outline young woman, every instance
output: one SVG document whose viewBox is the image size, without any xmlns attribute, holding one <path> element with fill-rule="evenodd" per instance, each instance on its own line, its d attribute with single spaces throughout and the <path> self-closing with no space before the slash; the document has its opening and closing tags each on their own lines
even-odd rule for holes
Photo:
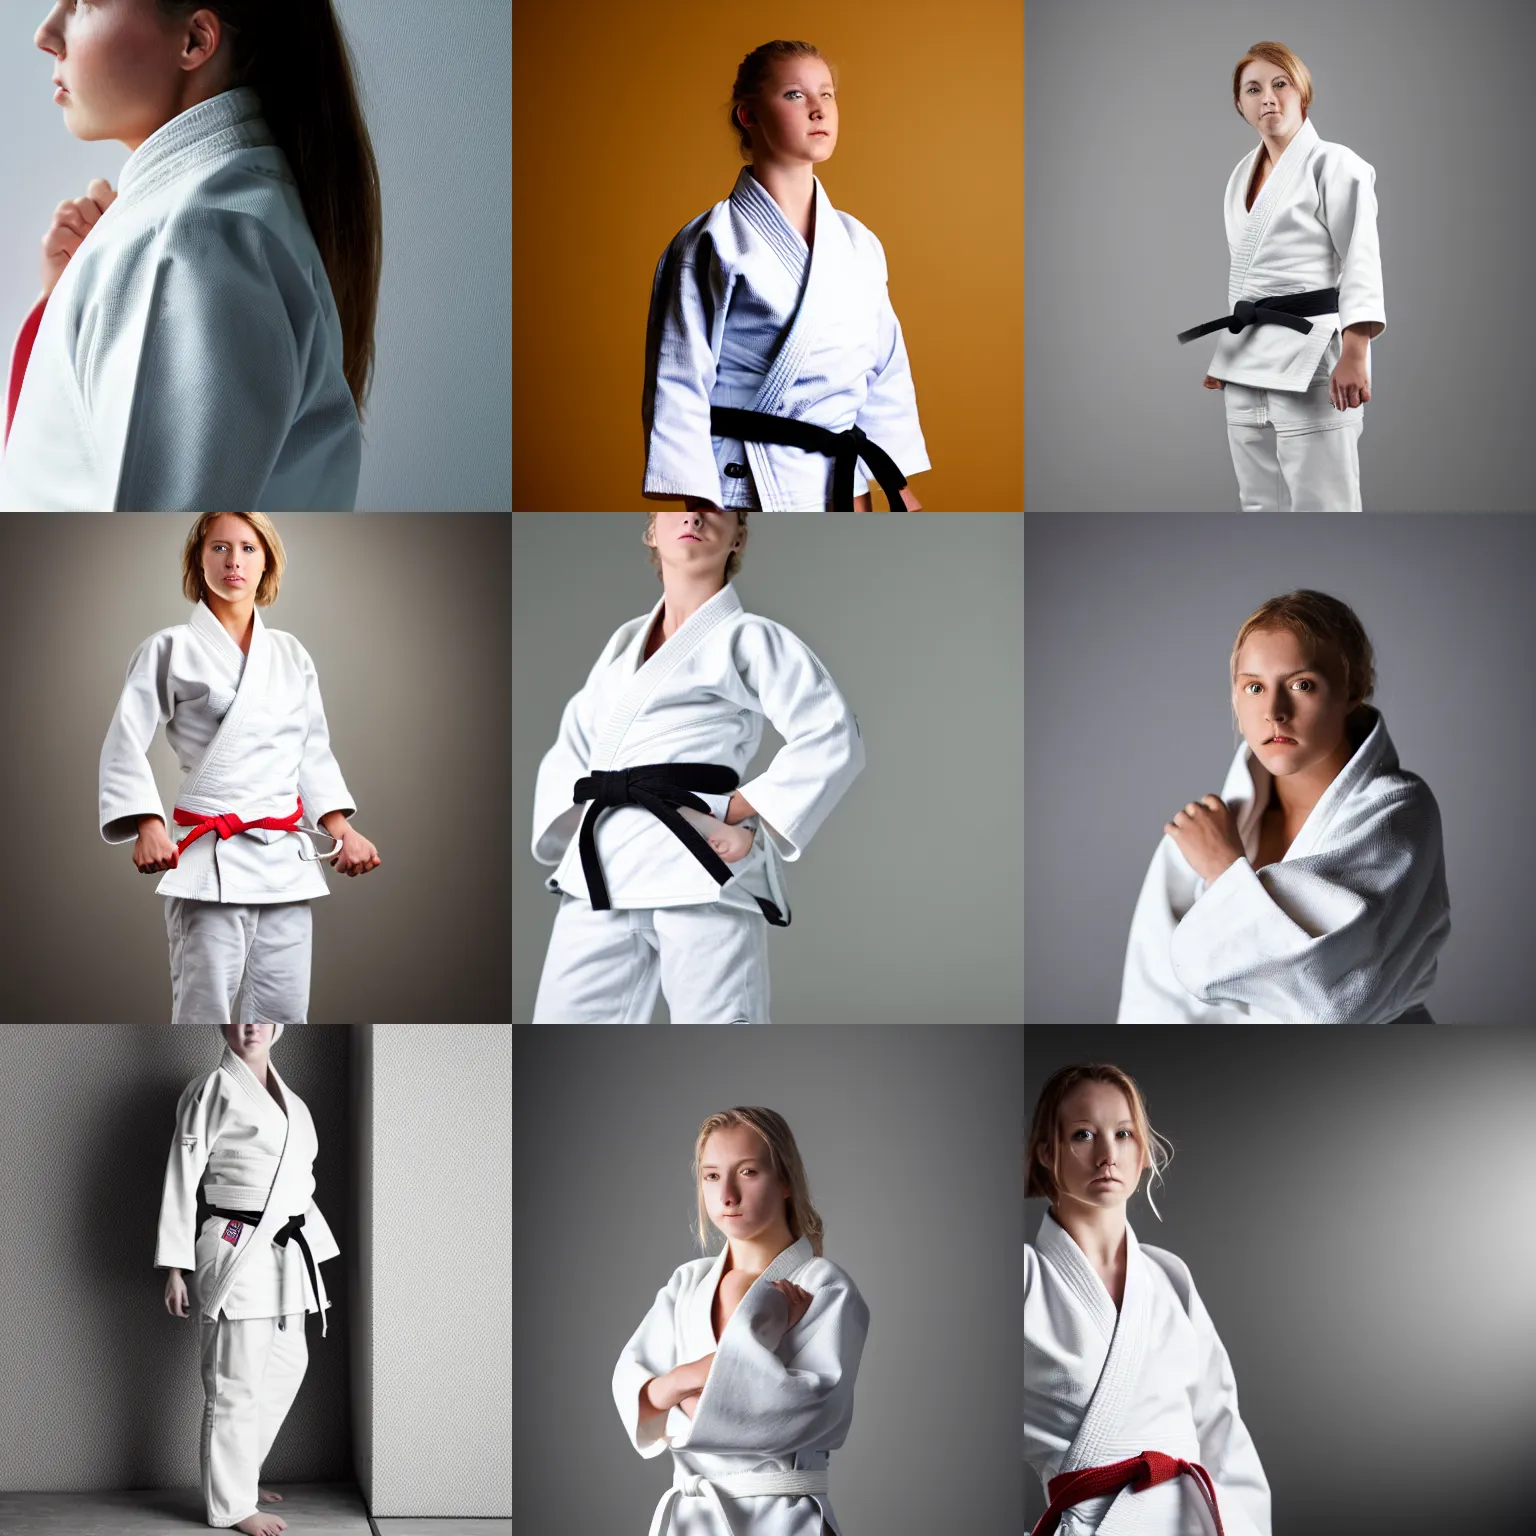
<svg viewBox="0 0 1536 1536">
<path fill-rule="evenodd" d="M 60 204 L 42 245 L 42 296 L 23 326 L 12 361 L 4 458 L 0 462 L 0 510 L 352 509 L 356 498 L 381 261 L 380 201 L 376 166 L 332 0 L 283 5 L 264 0 L 57 0 L 36 34 L 36 45 L 51 57 L 66 125 L 78 139 L 120 141 L 132 151 L 116 190 L 94 181 L 87 196 Z"/>
<path fill-rule="evenodd" d="M 136 650 L 100 759 L 100 826 L 107 843 L 134 841 L 133 862 L 142 874 L 165 873 L 157 889 L 166 899 L 174 1023 L 305 1023 L 310 986 L 311 902 L 328 893 L 318 858 L 350 876 L 365 873 L 381 863 L 375 846 L 347 823 L 356 809 L 333 756 L 314 663 L 294 636 L 266 628 L 255 610 L 276 600 L 287 556 L 266 514 L 205 513 L 193 524 L 183 552 L 183 591 L 196 606 L 189 622 L 156 632 Z M 147 752 L 161 724 L 185 776 L 172 819 L 186 834 L 171 843 Z"/>
<path fill-rule="evenodd" d="M 218 1069 L 189 1083 L 179 1099 L 163 1194 L 154 1265 L 168 1270 L 164 1304 L 173 1317 L 190 1316 L 185 1274 L 195 1271 L 206 1409 L 201 1448 L 202 1482 L 208 1524 L 260 1536 L 278 1536 L 287 1523 L 256 1508 L 283 1496 L 258 1487 L 260 1469 L 294 1400 L 307 1368 L 306 1313 L 319 1311 L 325 1337 L 328 1300 L 318 1265 L 340 1254 L 336 1240 L 313 1198 L 317 1134 L 309 1109 L 269 1062 L 269 1047 L 282 1035 L 282 1024 L 223 1025 L 224 1050 Z M 210 1211 L 200 1229 L 195 1225 L 199 1186 L 206 1175 L 202 1196 Z"/>
<path fill-rule="evenodd" d="M 1233 75 L 1234 104 L 1261 141 L 1237 166 L 1227 184 L 1223 210 L 1231 256 L 1228 302 L 1233 312 L 1179 334 L 1181 342 L 1222 331 L 1204 388 L 1225 391 L 1229 443 L 1243 510 L 1361 511 L 1358 452 L 1365 403 L 1371 399 L 1369 341 L 1385 329 L 1373 168 L 1345 146 L 1322 140 L 1307 116 L 1313 93 L 1309 70 L 1288 47 L 1260 41 L 1239 60 Z"/>
<path fill-rule="evenodd" d="M 1037 1103 L 1027 1149 L 1026 1195 L 1051 1201 L 1033 1246 L 1024 1246 L 1024 1456 L 1044 1484 L 1050 1504 L 1034 1535 L 1088 1536 L 1095 1531 L 1134 1531 L 1137 1536 L 1271 1536 L 1270 1494 L 1262 1466 L 1240 1414 L 1231 1364 L 1185 1264 L 1170 1252 L 1140 1244 L 1125 1216 L 1143 1171 L 1158 1179 L 1172 1152 L 1151 1130 L 1140 1089 L 1114 1065 L 1079 1065 L 1061 1069 L 1048 1080 Z"/>
<path fill-rule="evenodd" d="M 726 1241 L 719 1254 L 684 1262 L 665 1285 L 618 1361 L 613 1378 L 614 1401 L 634 1448 L 645 1458 L 672 1451 L 674 1480 L 654 1512 L 649 1536 L 840 1536 L 829 1490 L 829 1453 L 845 1442 L 851 1420 L 855 1384 L 870 1314 L 850 1276 L 822 1256 L 823 1223 L 810 1201 L 807 1177 L 793 1134 L 784 1119 L 771 1109 L 739 1107 L 708 1116 L 697 1132 L 695 1160 L 699 1245 L 708 1252 L 711 1225 Z"/>
<path fill-rule="evenodd" d="M 1132 920 L 1118 1018 L 1121 1023 L 1216 1022 L 1368 1023 L 1433 1022 L 1424 1006 L 1450 926 L 1438 806 L 1427 784 L 1401 767 L 1381 714 L 1367 704 L 1374 687 L 1374 654 L 1358 618 L 1346 604 L 1321 592 L 1301 590 L 1270 599 L 1243 623 L 1231 656 L 1232 707 L 1243 738 L 1219 798 L 1211 793 L 1175 812 L 1154 855 Z"/>
<path fill-rule="evenodd" d="M 839 120 L 833 73 L 812 44 L 778 40 L 759 46 L 743 58 L 733 90 L 732 123 L 751 165 L 740 171 L 730 196 L 682 228 L 657 267 L 648 322 L 643 416 L 648 444 L 643 494 L 696 506 L 781 511 L 870 510 L 861 460 L 895 509 L 921 510 L 906 479 L 929 468 L 903 336 L 887 293 L 886 259 L 880 241 L 856 219 L 833 208 L 814 171 L 836 148 Z"/>
<path fill-rule="evenodd" d="M 606 643 L 585 684 L 563 711 L 558 738 L 539 768 L 534 807 L 533 857 L 558 868 L 545 887 L 561 893 L 532 1022 L 648 1023 L 661 987 L 675 1023 L 769 1023 L 767 928 L 791 921 L 779 860 L 797 858 L 865 764 L 857 720 L 819 658 L 788 628 L 744 610 L 732 584 L 748 536 L 746 512 L 711 510 L 648 513 L 644 538 L 665 593 L 649 613 L 625 622 Z M 760 743 L 765 718 L 785 741 L 762 774 L 738 784 Z"/>
</svg>

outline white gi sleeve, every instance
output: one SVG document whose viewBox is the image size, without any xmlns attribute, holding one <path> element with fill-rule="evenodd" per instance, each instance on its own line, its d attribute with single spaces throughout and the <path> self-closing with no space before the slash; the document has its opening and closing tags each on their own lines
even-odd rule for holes
<svg viewBox="0 0 1536 1536">
<path fill-rule="evenodd" d="M 125 376 L 133 380 L 124 420 L 109 424 L 108 441 L 121 431 L 122 453 L 114 511 L 256 507 L 300 408 L 310 361 L 323 355 L 318 341 L 326 323 L 309 281 L 276 234 L 254 215 L 199 205 L 193 214 L 175 220 L 145 259 L 153 269 L 133 276 L 151 298 L 101 353 L 87 345 L 80 368 L 88 410 L 98 401 L 108 417 L 116 408 L 105 385 Z"/>
<path fill-rule="evenodd" d="M 175 1268 L 189 1274 L 195 1272 L 196 1209 L 199 1186 L 223 1118 L 224 1102 L 216 1073 L 187 1085 L 178 1101 L 175 1130 L 168 1159 L 158 1228 L 155 1268 Z"/>
<path fill-rule="evenodd" d="M 139 816 L 156 815 L 168 823 L 147 755 L 157 729 L 172 718 L 175 704 L 170 692 L 169 667 L 173 630 L 164 630 L 148 638 L 138 647 L 128 666 L 124 687 L 102 746 L 99 763 L 99 817 L 102 836 L 109 844 L 130 841 L 137 837 Z"/>
<path fill-rule="evenodd" d="M 856 418 L 856 424 L 874 442 L 886 451 L 907 477 L 931 468 L 918 418 L 914 386 L 902 330 L 889 297 L 887 262 L 879 239 L 865 230 L 878 266 L 881 295 L 877 365 L 868 380 L 866 398 Z"/>
<path fill-rule="evenodd" d="M 305 1213 L 304 1233 L 311 1249 L 312 1257 L 317 1265 L 340 1255 L 339 1247 L 331 1228 L 313 1199 Z"/>
<path fill-rule="evenodd" d="M 1342 265 L 1338 285 L 1340 330 L 1356 323 L 1373 322 L 1385 327 L 1383 283 L 1377 225 L 1377 210 L 1373 167 L 1351 151 L 1326 156 L 1319 179 L 1320 213 Z"/>
<path fill-rule="evenodd" d="M 1187 991 L 1209 1004 L 1226 1001 L 1256 1006 L 1282 1021 L 1310 1023 L 1370 1022 L 1383 1016 L 1383 1006 L 1419 968 L 1424 947 L 1442 942 L 1448 920 L 1440 894 L 1443 867 L 1438 806 L 1424 787 L 1386 802 L 1345 834 L 1339 848 L 1255 869 L 1246 858 L 1239 859 L 1212 882 L 1173 930 L 1170 955 L 1174 974 Z"/>
<path fill-rule="evenodd" d="M 355 805 L 330 746 L 328 727 L 314 663 L 302 646 L 298 646 L 306 692 L 307 729 L 299 777 L 299 793 L 304 803 L 306 819 L 318 825 L 321 817 L 339 809 L 349 820 L 355 813 Z"/>
<path fill-rule="evenodd" d="M 859 1292 L 845 1279 L 812 1285 L 812 1305 L 795 1328 L 786 1331 L 788 1304 L 779 1292 L 764 1284 L 751 1288 L 720 1341 L 686 1436 L 674 1435 L 672 1445 L 707 1452 L 789 1455 L 803 1449 L 831 1448 L 843 1442 L 851 1416 L 854 1386 L 868 1329 L 869 1311 Z"/>
<path fill-rule="evenodd" d="M 739 792 L 752 805 L 786 860 L 795 861 L 865 765 L 865 753 L 856 717 L 820 659 L 792 632 L 774 622 L 753 617 L 740 624 L 733 639 L 733 657 L 738 675 L 751 700 L 785 740 L 763 773 L 741 785 Z"/>
<path fill-rule="evenodd" d="M 648 1313 L 624 1349 L 613 1373 L 612 1388 L 615 1404 L 634 1448 L 641 1455 L 651 1459 L 668 1448 L 666 1425 L 671 1415 L 640 1418 L 639 1393 L 648 1381 L 665 1374 L 680 1363 L 675 1357 L 675 1308 L 687 1267 L 678 1267 L 666 1286 L 660 1289 Z"/>
<path fill-rule="evenodd" d="M 678 234 L 657 266 L 647 327 L 646 378 L 641 412 L 648 445 L 642 494 L 655 498 L 699 497 L 720 508 L 726 504 L 710 426 L 710 402 L 734 277 L 723 268 L 713 241 L 702 229 L 706 214 Z"/>
</svg>

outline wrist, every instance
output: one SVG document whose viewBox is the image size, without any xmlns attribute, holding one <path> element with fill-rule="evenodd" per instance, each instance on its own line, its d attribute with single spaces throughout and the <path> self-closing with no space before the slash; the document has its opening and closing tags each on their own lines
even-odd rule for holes
<svg viewBox="0 0 1536 1536">
<path fill-rule="evenodd" d="M 163 829 L 165 824 L 162 817 L 157 814 L 141 815 L 137 820 L 138 831 L 143 832 L 148 826 L 157 826 Z"/>
</svg>

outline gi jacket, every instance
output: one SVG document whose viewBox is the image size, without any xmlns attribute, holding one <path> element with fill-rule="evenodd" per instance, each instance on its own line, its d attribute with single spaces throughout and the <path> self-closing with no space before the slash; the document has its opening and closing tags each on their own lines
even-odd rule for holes
<svg viewBox="0 0 1536 1536">
<path fill-rule="evenodd" d="M 329 1305 L 319 1264 L 340 1254 L 335 1238 L 314 1200 L 313 1164 L 318 1152 L 317 1134 L 308 1107 L 269 1063 L 268 1074 L 282 1097 L 282 1107 L 227 1044 L 217 1070 L 188 1084 L 181 1094 L 166 1171 L 154 1266 L 195 1272 L 199 1315 L 212 1322 L 221 1312 L 232 1320 L 320 1311 Z M 316 1297 L 296 1240 L 279 1249 L 270 1242 L 270 1235 L 300 1213 L 305 1217 L 304 1234 L 315 1260 L 321 1295 Z M 206 1203 L 226 1209 L 267 1212 L 257 1226 L 209 1216 L 194 1236 L 198 1187 L 205 1178 Z"/>
<path fill-rule="evenodd" d="M 0 510 L 352 510 L 362 461 L 360 421 L 342 369 L 342 333 L 331 287 L 307 222 L 292 171 L 263 119 L 256 91 L 238 87 L 188 109 L 151 135 L 128 158 L 116 198 L 72 257 L 43 310 L 28 357 L 25 349 L 37 311 L 23 326 L 11 372 L 24 377 L 0 468 Z"/>
</svg>

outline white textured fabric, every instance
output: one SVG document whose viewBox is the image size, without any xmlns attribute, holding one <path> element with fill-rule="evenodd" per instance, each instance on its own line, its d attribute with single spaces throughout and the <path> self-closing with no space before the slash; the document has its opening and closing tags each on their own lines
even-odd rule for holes
<svg viewBox="0 0 1536 1536">
<path fill-rule="evenodd" d="M 342 333 L 334 298 L 286 158 L 274 142 L 254 90 L 239 87 L 188 109 L 144 140 L 122 171 L 117 197 L 67 265 L 43 312 L 0 469 L 0 510 L 352 510 L 356 497 L 362 442 L 356 407 L 342 371 Z"/>
<path fill-rule="evenodd" d="M 537 1023 L 649 1024 L 659 989 L 665 993 L 672 1023 L 770 1023 L 768 924 L 765 917 L 720 903 L 649 909 L 594 910 L 581 898 L 564 895 L 553 927 L 531 1022 Z"/>
<path fill-rule="evenodd" d="M 234 1321 L 227 1317 L 199 1320 L 201 1370 L 205 1399 L 200 1458 L 207 1524 L 216 1528 L 228 1528 L 258 1511 L 259 1473 L 302 1383 L 308 1364 L 307 1338 L 301 1311 L 282 1319 L 265 1317 Z M 261 1506 L 268 1513 L 277 1506 Z"/>
<path fill-rule="evenodd" d="M 172 991 L 172 1024 L 249 1023 L 307 1022 L 312 958 L 312 912 L 310 902 L 246 904 L 195 900 L 172 896 L 165 899 Z"/>
<path fill-rule="evenodd" d="M 268 1076 L 282 1103 L 226 1044 L 218 1069 L 189 1083 L 180 1096 L 165 1177 L 154 1266 L 196 1273 L 196 1304 L 201 1317 L 255 1318 L 320 1311 L 325 1332 L 326 1289 L 320 1265 L 340 1253 L 331 1229 L 313 1199 L 318 1138 L 308 1107 L 268 1061 Z M 296 1239 L 279 1248 L 270 1242 L 271 1234 L 301 1213 L 305 1218 L 304 1234 L 315 1262 L 320 1295 L 316 1296 Z M 209 1217 L 193 1239 L 199 1183 L 207 1203 L 224 1209 L 266 1212 L 256 1226 Z"/>
<path fill-rule="evenodd" d="M 1314 808 L 1281 861 L 1255 870 L 1263 811 L 1270 800 L 1272 777 L 1244 742 L 1234 760 L 1220 796 L 1233 811 L 1245 853 L 1207 887 L 1166 834 L 1154 854 L 1132 919 L 1117 1022 L 1387 1023 L 1411 1016 L 1429 1022 L 1423 1009 L 1450 926 L 1438 806 L 1427 784 L 1401 767 L 1381 715 L 1373 709 L 1369 732 Z"/>
<path fill-rule="evenodd" d="M 103 838 L 111 844 L 136 840 L 139 816 L 160 815 L 173 842 L 187 831 L 163 810 L 146 753 L 161 723 L 185 777 L 176 805 L 200 816 L 233 813 L 248 821 L 291 815 L 302 795 L 305 822 L 313 825 L 334 809 L 350 817 L 356 810 L 331 748 L 315 666 L 304 647 L 291 634 L 266 628 L 258 611 L 247 655 L 202 602 L 187 623 L 161 630 L 141 644 L 129 664 L 124 688 L 100 756 L 100 822 Z M 254 828 L 225 839 L 212 830 L 192 843 L 156 888 L 163 895 L 240 903 L 285 902 L 324 896 L 328 891 L 319 860 L 301 858 L 298 834 Z"/>
<path fill-rule="evenodd" d="M 1305 334 L 1277 325 L 1250 326 L 1235 335 L 1221 330 L 1208 374 L 1217 378 L 1267 389 L 1305 391 L 1332 339 L 1351 323 L 1374 322 L 1386 326 L 1373 168 L 1347 147 L 1322 140 L 1310 120 L 1304 122 L 1270 173 L 1250 212 L 1245 206 L 1256 158 L 1265 151 L 1261 143 L 1238 163 L 1227 184 L 1223 208 L 1231 258 L 1228 302 L 1338 287 L 1339 311 L 1311 317 L 1311 331 Z"/>
<path fill-rule="evenodd" d="M 1184 1262 L 1165 1250 L 1141 1245 L 1128 1227 L 1125 1288 L 1119 1312 L 1098 1274 L 1067 1232 L 1047 1212 L 1034 1245 L 1024 1247 L 1024 1458 L 1046 1487 L 1055 1475 L 1113 1464 L 1151 1450 L 1199 1464 L 1211 1475 L 1226 1536 L 1271 1536 L 1270 1493 L 1257 1451 L 1240 1415 L 1232 1366 Z M 1129 1488 L 1079 1504 L 1063 1515 L 1059 1536 L 1206 1536 L 1213 1530 L 1198 1485 L 1182 1475 L 1138 1494 Z"/>
<path fill-rule="evenodd" d="M 851 1421 L 855 1382 L 869 1324 L 869 1309 L 850 1277 L 836 1265 L 813 1254 L 809 1240 L 802 1237 L 776 1257 L 751 1286 L 716 1341 L 711 1313 L 726 1253 L 679 1265 L 618 1360 L 613 1379 L 614 1401 L 634 1447 L 645 1458 L 673 1452 L 674 1487 L 663 1494 L 651 1526 L 652 1536 L 818 1536 L 825 1530 L 839 1530 L 828 1493 L 733 1495 L 729 1479 L 744 1473 L 827 1473 L 830 1452 L 844 1443 Z M 692 1419 L 679 1407 L 660 1419 L 639 1420 L 639 1393 L 648 1380 L 713 1352 L 714 1360 Z M 772 1284 L 786 1279 L 812 1293 L 811 1305 L 796 1327 L 787 1330 L 788 1304 Z M 714 1484 L 712 1496 L 692 1479 Z"/>
<path fill-rule="evenodd" d="M 929 467 L 903 335 L 889 298 L 886 259 L 880 241 L 854 217 L 835 210 L 818 179 L 814 191 L 814 244 L 810 247 L 746 166 L 728 198 L 685 225 L 657 265 L 648 323 L 643 420 L 648 444 L 643 494 L 653 497 L 699 496 L 720 507 L 757 507 L 766 511 L 825 511 L 831 495 L 832 459 L 818 452 L 711 436 L 710 405 L 737 407 L 800 420 L 840 432 L 857 425 L 910 476 Z M 855 471 L 855 495 L 869 486 L 862 470 Z M 729 463 L 750 473 L 727 475 Z"/>
<path fill-rule="evenodd" d="M 759 747 L 765 718 L 785 741 L 764 772 L 738 786 L 755 813 L 740 824 L 754 828 L 754 845 L 723 888 L 653 813 L 632 804 L 604 810 L 596 828 L 596 845 L 614 909 L 722 902 L 758 914 L 755 895 L 771 900 L 788 920 L 780 860 L 795 861 L 865 764 L 857 720 L 820 659 L 785 626 L 746 611 L 729 582 L 644 662 L 645 643 L 665 604 L 622 625 L 606 644 L 580 692 L 565 706 L 556 743 L 541 761 L 535 792 L 532 851 L 536 862 L 559 865 L 545 886 L 589 900 L 576 834 L 587 806 L 572 802 L 576 782 L 593 771 L 684 761 L 723 764 L 743 774 Z M 700 794 L 715 816 L 724 818 L 730 796 Z"/>
</svg>

